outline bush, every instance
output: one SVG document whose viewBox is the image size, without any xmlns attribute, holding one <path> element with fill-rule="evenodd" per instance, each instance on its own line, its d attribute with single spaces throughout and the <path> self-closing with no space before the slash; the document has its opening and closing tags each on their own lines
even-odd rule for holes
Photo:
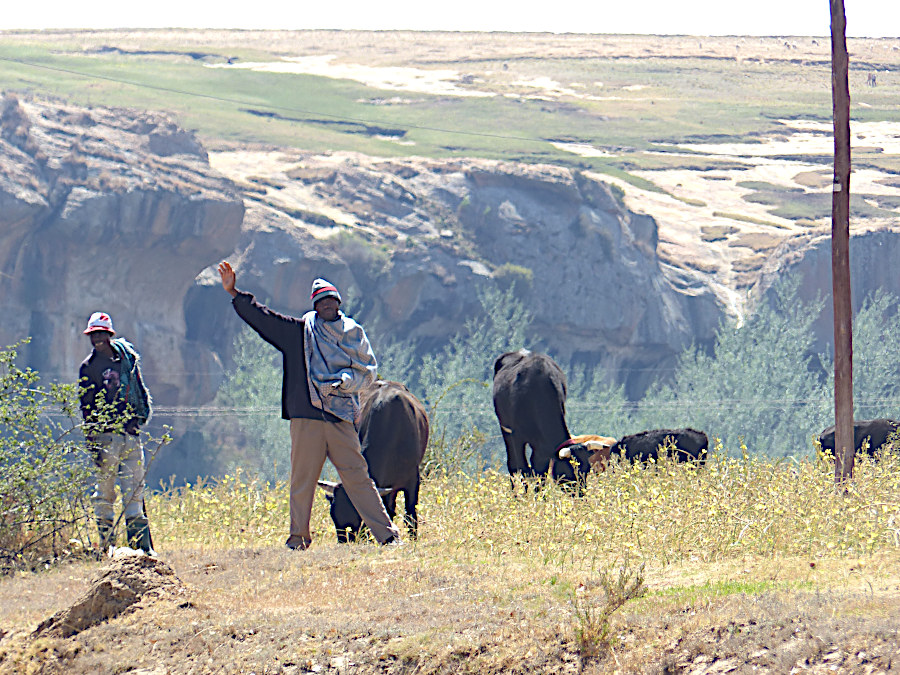
<svg viewBox="0 0 900 675">
<path fill-rule="evenodd" d="M 865 300 L 854 320 L 853 329 L 853 375 L 854 405 L 857 419 L 871 419 L 883 417 L 897 418 L 900 405 L 900 314 L 896 297 L 879 290 Z M 822 358 L 828 374 L 828 390 L 833 392 L 834 376 L 833 353 Z M 833 410 L 823 419 L 820 430 L 834 423 Z"/>
<path fill-rule="evenodd" d="M 532 270 L 523 266 L 511 263 L 506 263 L 494 269 L 494 278 L 499 287 L 505 290 L 512 289 L 521 294 L 530 289 L 533 283 L 533 279 L 534 275 Z"/>
<path fill-rule="evenodd" d="M 41 386 L 38 373 L 29 369 L 20 369 L 16 364 L 18 344 L 0 350 L 0 571 L 34 567 L 38 563 L 79 552 L 82 547 L 76 540 L 87 541 L 85 525 L 89 522 L 90 509 L 86 499 L 86 489 L 90 475 L 83 442 L 77 432 L 79 425 L 76 384 Z"/>
<path fill-rule="evenodd" d="M 570 367 L 568 371 L 567 424 L 571 435 L 596 434 L 618 438 L 634 431 L 633 410 L 634 404 L 627 399 L 623 385 L 610 384 L 605 378 L 606 373 L 597 368 L 592 371 L 585 367 L 580 368 Z"/>
<path fill-rule="evenodd" d="M 627 557 L 614 575 L 605 570 L 601 571 L 597 578 L 586 581 L 577 587 L 573 594 L 573 611 L 575 618 L 575 634 L 580 654 L 585 658 L 594 658 L 600 655 L 604 649 L 610 649 L 612 641 L 610 621 L 613 615 L 630 600 L 642 597 L 646 592 L 644 576 L 645 564 L 641 563 L 636 569 L 631 567 Z"/>
<path fill-rule="evenodd" d="M 503 292 L 492 287 L 478 292 L 483 311 L 467 323 L 462 331 L 450 340 L 449 344 L 438 353 L 424 357 L 418 379 L 422 386 L 415 392 L 431 408 L 430 416 L 432 435 L 436 438 L 484 437 L 479 465 L 467 468 L 478 470 L 505 462 L 505 448 L 500 438 L 492 401 L 493 363 L 500 354 L 523 347 L 532 316 L 513 294 L 513 288 Z"/>
</svg>

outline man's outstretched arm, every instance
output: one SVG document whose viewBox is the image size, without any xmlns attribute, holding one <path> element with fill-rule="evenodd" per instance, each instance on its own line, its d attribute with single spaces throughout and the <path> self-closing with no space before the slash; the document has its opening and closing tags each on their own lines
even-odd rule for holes
<svg viewBox="0 0 900 675">
<path fill-rule="evenodd" d="M 265 340 L 281 351 L 294 345 L 299 344 L 296 335 L 298 328 L 302 330 L 303 323 L 302 319 L 280 314 L 257 302 L 252 294 L 236 288 L 236 273 L 230 264 L 226 261 L 222 261 L 217 267 L 220 275 L 223 287 L 233 298 L 232 303 L 237 314 Z"/>
</svg>

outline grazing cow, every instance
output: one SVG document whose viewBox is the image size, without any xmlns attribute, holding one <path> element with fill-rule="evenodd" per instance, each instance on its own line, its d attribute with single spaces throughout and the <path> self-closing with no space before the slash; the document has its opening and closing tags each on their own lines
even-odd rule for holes
<svg viewBox="0 0 900 675">
<path fill-rule="evenodd" d="M 418 522 L 416 510 L 420 483 L 420 466 L 426 450 L 429 434 L 429 424 L 424 406 L 401 383 L 379 380 L 361 394 L 358 432 L 363 456 L 367 461 L 369 473 L 376 485 L 390 517 L 395 516 L 397 494 L 403 491 L 408 530 L 414 539 L 417 535 Z M 319 486 L 323 488 L 330 503 L 330 513 L 336 528 L 338 541 L 344 543 L 355 540 L 362 524 L 359 514 L 341 484 L 319 480 Z"/>
<path fill-rule="evenodd" d="M 565 420 L 565 403 L 567 392 L 566 377 L 560 368 L 549 356 L 524 350 L 502 354 L 494 363 L 493 396 L 494 407 L 507 451 L 507 465 L 510 475 L 545 476 L 550 472 L 551 463 L 558 461 L 557 450 L 570 437 Z M 526 454 L 526 444 L 531 448 L 530 461 Z"/>
<path fill-rule="evenodd" d="M 551 470 L 552 477 L 558 482 L 564 483 L 577 481 L 582 483 L 586 476 L 591 470 L 604 471 L 608 464 L 611 448 L 617 442 L 615 438 L 596 435 L 579 435 L 572 438 L 562 444 L 558 451 L 558 461 L 553 463 Z"/>
<path fill-rule="evenodd" d="M 610 455 L 618 455 L 630 461 L 648 462 L 659 458 L 660 448 L 665 451 L 668 446 L 674 445 L 675 450 L 671 453 L 675 460 L 680 462 L 693 461 L 702 462 L 706 460 L 708 447 L 708 437 L 704 432 L 686 428 L 684 429 L 663 429 L 646 431 L 635 434 L 624 436 L 610 450 Z"/>
<path fill-rule="evenodd" d="M 860 452 L 864 441 L 868 441 L 867 455 L 874 456 L 877 450 L 885 444 L 889 436 L 900 427 L 900 422 L 892 419 L 881 418 L 870 420 L 859 420 L 854 423 L 854 443 L 856 453 Z M 835 426 L 830 426 L 819 435 L 818 439 L 823 451 L 830 451 L 833 456 L 835 449 Z"/>
</svg>

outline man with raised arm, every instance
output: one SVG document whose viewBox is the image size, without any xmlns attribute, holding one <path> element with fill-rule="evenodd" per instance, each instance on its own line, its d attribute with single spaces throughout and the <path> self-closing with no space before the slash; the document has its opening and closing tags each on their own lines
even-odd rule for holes
<svg viewBox="0 0 900 675">
<path fill-rule="evenodd" d="M 333 463 L 351 500 L 377 541 L 382 544 L 399 543 L 399 532 L 389 518 L 362 454 L 355 425 L 359 392 L 375 381 L 377 363 L 364 329 L 340 311 L 341 297 L 336 287 L 320 277 L 312 283 L 311 301 L 314 308 L 299 318 L 280 314 L 257 302 L 252 294 L 236 289 L 236 272 L 226 260 L 217 267 L 224 288 L 233 298 L 232 303 L 237 314 L 263 338 L 283 354 L 282 418 L 290 420 L 291 451 L 290 460 L 290 534 L 286 542 L 287 548 L 303 550 L 311 545 L 310 516 L 317 483 L 326 457 Z"/>
</svg>

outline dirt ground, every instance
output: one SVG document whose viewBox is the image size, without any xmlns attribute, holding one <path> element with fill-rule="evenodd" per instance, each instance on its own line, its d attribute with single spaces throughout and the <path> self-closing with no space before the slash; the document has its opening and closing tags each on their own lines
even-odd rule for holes
<svg viewBox="0 0 900 675">
<path fill-rule="evenodd" d="M 721 564 L 673 566 L 648 572 L 648 595 L 627 605 L 613 620 L 608 641 L 579 648 L 570 595 L 553 590 L 556 576 L 531 579 L 519 563 L 492 568 L 477 564 L 433 565 L 412 546 L 396 550 L 324 544 L 302 553 L 268 549 L 173 553 L 158 560 L 130 556 L 103 563 L 77 563 L 44 573 L 0 580 L 0 673 L 390 673 L 798 673 L 884 673 L 900 671 L 900 586 L 896 555 L 868 560 L 737 561 Z M 723 576 L 755 581 L 779 579 L 768 591 L 727 593 L 702 591 L 711 578 Z"/>
</svg>

